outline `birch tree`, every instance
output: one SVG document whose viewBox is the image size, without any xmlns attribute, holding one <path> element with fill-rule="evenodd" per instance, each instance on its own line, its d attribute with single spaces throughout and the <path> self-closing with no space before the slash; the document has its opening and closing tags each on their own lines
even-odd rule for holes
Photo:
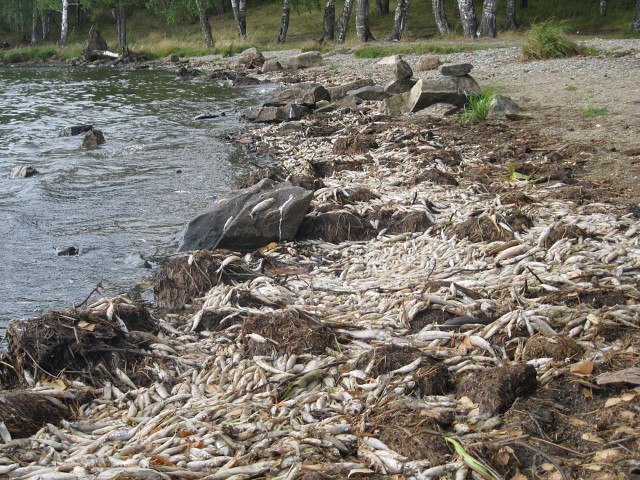
<svg viewBox="0 0 640 480">
<path fill-rule="evenodd" d="M 478 37 L 490 37 L 495 38 L 497 34 L 496 20 L 498 0 L 484 0 L 482 16 L 481 22 L 477 34 Z"/>
<path fill-rule="evenodd" d="M 460 13 L 461 22 L 462 22 L 464 36 L 472 38 L 476 35 L 478 25 L 474 7 L 473 0 L 457 0 Z"/>
<path fill-rule="evenodd" d="M 68 14 L 69 0 L 62 0 L 61 23 L 61 31 L 59 43 L 59 48 L 65 48 L 68 38 Z"/>
<path fill-rule="evenodd" d="M 235 20 L 239 38 L 242 40 L 244 40 L 246 36 L 246 4 L 245 0 L 231 0 L 231 5 Z"/>
<path fill-rule="evenodd" d="M 440 34 L 447 34 L 450 30 L 450 26 L 445 13 L 443 0 L 432 0 L 432 6 L 434 17 L 438 30 Z"/>
<path fill-rule="evenodd" d="M 506 29 L 510 30 L 514 30 L 518 27 L 516 17 L 516 0 L 507 0 L 506 17 L 507 15 Z"/>
<path fill-rule="evenodd" d="M 323 19 L 323 38 L 330 40 L 334 40 L 335 32 L 335 0 L 325 0 L 324 12 Z"/>
<path fill-rule="evenodd" d="M 342 12 L 337 24 L 336 39 L 336 43 L 344 43 L 346 36 L 347 31 L 353 5 L 353 0 L 345 0 L 344 3 Z"/>
<path fill-rule="evenodd" d="M 599 13 L 601 17 L 607 16 L 606 15 L 608 3 L 608 0 L 600 0 L 600 4 Z"/>
<path fill-rule="evenodd" d="M 356 0 L 356 32 L 357 36 L 361 41 L 366 42 L 373 40 L 375 40 L 370 30 L 368 15 L 369 9 L 369 0 Z"/>
<path fill-rule="evenodd" d="M 640 31 L 640 0 L 637 0 L 635 17 L 632 23 L 632 30 L 635 31 Z"/>
<path fill-rule="evenodd" d="M 290 16 L 290 0 L 283 0 L 283 7 L 278 40 L 278 43 L 284 43 L 285 41 L 288 29 Z"/>
<path fill-rule="evenodd" d="M 388 40 L 395 41 L 399 41 L 402 37 L 406 28 L 408 13 L 411 1 L 412 0 L 397 0 L 396 8 L 394 16 L 394 22 L 391 33 Z"/>
<path fill-rule="evenodd" d="M 211 26 L 208 15 L 206 13 L 202 0 L 194 0 L 199 20 L 206 45 L 211 49 L 214 45 L 214 39 L 213 41 Z"/>
</svg>

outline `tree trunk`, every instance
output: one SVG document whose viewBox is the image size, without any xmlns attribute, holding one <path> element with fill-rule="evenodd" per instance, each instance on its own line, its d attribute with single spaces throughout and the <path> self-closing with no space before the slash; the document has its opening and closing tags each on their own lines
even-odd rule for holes
<svg viewBox="0 0 640 480">
<path fill-rule="evenodd" d="M 246 38 L 246 0 L 238 0 L 238 6 L 240 21 L 241 38 L 244 39 Z"/>
<path fill-rule="evenodd" d="M 457 0 L 461 18 L 463 29 L 464 36 L 474 38 L 476 34 L 477 28 L 478 25 L 474 7 L 473 0 Z"/>
<path fill-rule="evenodd" d="M 235 20 L 239 38 L 244 41 L 245 35 L 243 32 L 242 23 L 242 19 L 240 9 L 239 0 L 231 0 L 231 5 Z"/>
<path fill-rule="evenodd" d="M 347 31 L 353 5 L 353 0 L 345 0 L 343 7 L 343 10 L 337 24 L 336 39 L 336 43 L 344 43 L 346 36 Z"/>
<path fill-rule="evenodd" d="M 325 7 L 323 21 L 323 38 L 330 40 L 334 40 L 335 32 L 335 0 L 325 0 Z"/>
<path fill-rule="evenodd" d="M 32 16 L 32 20 L 31 39 L 30 44 L 34 46 L 37 42 L 37 20 L 38 14 L 37 10 L 34 5 Z"/>
<path fill-rule="evenodd" d="M 478 37 L 488 37 L 495 38 L 497 34 L 496 20 L 498 0 L 484 0 L 482 19 L 477 34 Z"/>
<path fill-rule="evenodd" d="M 399 41 L 402 37 L 406 28 L 407 18 L 411 0 L 398 0 L 396 7 L 394 18 L 394 22 L 391 33 L 388 40 L 395 41 Z"/>
<path fill-rule="evenodd" d="M 285 41 L 288 29 L 290 16 L 290 5 L 289 0 L 283 0 L 283 7 L 280 28 L 278 40 L 278 43 L 284 43 Z"/>
<path fill-rule="evenodd" d="M 376 0 L 376 7 L 378 11 L 382 16 L 383 13 L 383 7 L 382 0 Z"/>
<path fill-rule="evenodd" d="M 520 8 L 527 8 L 528 6 L 528 0 L 520 0 Z"/>
<path fill-rule="evenodd" d="M 599 12 L 601 17 L 607 16 L 606 15 L 608 0 L 600 0 L 600 8 Z"/>
<path fill-rule="evenodd" d="M 440 34 L 445 34 L 450 31 L 450 27 L 445 13 L 443 0 L 432 0 L 432 5 L 434 17 L 436 24 Z"/>
<path fill-rule="evenodd" d="M 368 17 L 369 5 L 369 0 L 356 0 L 356 32 L 359 39 L 363 42 L 367 42 L 375 39 L 372 34 L 370 30 Z"/>
<path fill-rule="evenodd" d="M 382 14 L 384 15 L 388 15 L 390 12 L 390 0 L 382 0 Z"/>
<path fill-rule="evenodd" d="M 51 22 L 50 12 L 46 11 L 41 14 L 41 18 L 42 36 L 43 41 L 47 40 L 50 33 L 51 27 L 50 28 Z"/>
<path fill-rule="evenodd" d="M 201 26 L 202 31 L 207 47 L 213 48 L 214 42 L 212 35 L 211 25 L 207 14 L 203 5 L 202 0 L 194 0 L 198 15 Z"/>
<path fill-rule="evenodd" d="M 122 56 L 127 56 L 129 53 L 127 41 L 126 30 L 126 9 L 122 8 L 113 8 L 112 13 L 116 21 L 116 25 L 117 29 L 119 46 Z"/>
<path fill-rule="evenodd" d="M 632 23 L 632 30 L 635 31 L 640 31 L 640 0 L 637 0 L 635 17 Z"/>
<path fill-rule="evenodd" d="M 460 20 L 460 12 L 458 2 L 458 0 L 453 0 L 454 8 L 454 18 Z"/>
<path fill-rule="evenodd" d="M 226 0 L 218 0 L 218 8 L 219 14 L 225 14 L 227 11 L 227 7 Z"/>
<path fill-rule="evenodd" d="M 507 0 L 507 9 L 506 13 L 507 15 L 506 30 L 512 30 L 517 29 L 518 25 L 517 26 L 516 13 L 516 0 Z"/>
<path fill-rule="evenodd" d="M 64 48 L 66 45 L 68 37 L 68 8 L 69 4 L 68 0 L 62 0 L 62 9 L 61 30 L 61 34 L 59 44 L 60 48 Z"/>
</svg>

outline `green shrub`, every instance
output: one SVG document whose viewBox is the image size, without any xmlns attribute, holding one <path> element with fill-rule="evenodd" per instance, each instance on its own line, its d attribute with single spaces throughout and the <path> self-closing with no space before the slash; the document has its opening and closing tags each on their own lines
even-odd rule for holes
<svg viewBox="0 0 640 480">
<path fill-rule="evenodd" d="M 467 105 L 465 105 L 464 112 L 462 116 L 463 121 L 474 123 L 479 123 L 485 120 L 489 115 L 491 111 L 491 102 L 496 93 L 495 87 L 491 86 L 486 86 L 481 92 L 476 94 L 472 93 L 467 95 Z"/>
<path fill-rule="evenodd" d="M 584 48 L 570 39 L 565 34 L 565 29 L 564 24 L 550 20 L 532 25 L 531 29 L 522 46 L 522 54 L 525 59 L 532 60 L 567 57 L 585 54 Z"/>
<path fill-rule="evenodd" d="M 582 114 L 586 116 L 602 116 L 607 115 L 610 113 L 605 109 L 604 109 L 593 107 L 588 107 L 582 111 Z"/>
</svg>

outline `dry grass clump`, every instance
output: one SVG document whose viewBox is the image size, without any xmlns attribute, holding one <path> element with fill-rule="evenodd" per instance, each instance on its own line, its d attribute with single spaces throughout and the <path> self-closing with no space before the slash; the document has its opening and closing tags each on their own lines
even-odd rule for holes
<svg viewBox="0 0 640 480">
<path fill-rule="evenodd" d="M 566 359 L 575 359 L 579 357 L 583 354 L 584 350 L 581 346 L 576 343 L 572 338 L 560 335 L 549 337 L 541 335 L 535 335 L 526 341 L 523 353 L 523 361 L 539 358 L 553 358 L 558 361 L 563 361 Z"/>
<path fill-rule="evenodd" d="M 522 54 L 525 59 L 530 60 L 537 60 L 553 58 L 562 58 L 586 54 L 584 48 L 568 38 L 565 34 L 566 29 L 561 23 L 551 20 L 533 24 L 527 37 L 522 47 Z"/>
<path fill-rule="evenodd" d="M 335 210 L 327 212 L 309 215 L 305 218 L 296 235 L 296 240 L 317 239 L 321 239 L 333 243 L 340 243 L 346 241 L 368 240 L 376 236 L 377 232 L 368 220 L 346 210 Z"/>
<path fill-rule="evenodd" d="M 475 243 L 481 242 L 505 241 L 513 239 L 513 234 L 509 231 L 490 219 L 488 215 L 484 215 L 479 217 L 472 217 L 458 224 L 453 227 L 453 233 L 460 238 L 466 238 Z"/>
<path fill-rule="evenodd" d="M 379 148 L 373 136 L 364 134 L 366 135 L 359 135 L 340 137 L 336 139 L 333 148 L 333 153 L 337 155 L 354 155 L 367 153 L 369 150 Z"/>
</svg>

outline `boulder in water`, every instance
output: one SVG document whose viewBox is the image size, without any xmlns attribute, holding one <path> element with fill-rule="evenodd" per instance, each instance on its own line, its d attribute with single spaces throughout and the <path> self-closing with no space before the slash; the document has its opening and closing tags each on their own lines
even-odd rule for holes
<svg viewBox="0 0 640 480">
<path fill-rule="evenodd" d="M 59 136 L 63 137 L 72 136 L 76 136 L 87 132 L 93 129 L 93 125 L 85 124 L 80 125 L 71 126 L 63 128 L 59 133 Z"/>
<path fill-rule="evenodd" d="M 219 200 L 207 211 L 199 215 L 189 222 L 180 239 L 178 250 L 183 251 L 206 249 L 226 248 L 238 251 L 252 251 L 275 241 L 293 240 L 309 208 L 313 192 L 303 188 L 294 186 L 288 182 L 277 183 L 269 179 L 265 179 L 251 187 L 240 191 L 231 197 Z"/>
<path fill-rule="evenodd" d="M 16 166 L 11 170 L 10 178 L 27 178 L 35 175 L 39 173 L 35 167 L 31 166 Z"/>
<path fill-rule="evenodd" d="M 83 141 L 82 146 L 87 149 L 94 149 L 101 145 L 105 143 L 105 139 L 102 131 L 98 130 L 91 130 L 86 133 Z"/>
</svg>

